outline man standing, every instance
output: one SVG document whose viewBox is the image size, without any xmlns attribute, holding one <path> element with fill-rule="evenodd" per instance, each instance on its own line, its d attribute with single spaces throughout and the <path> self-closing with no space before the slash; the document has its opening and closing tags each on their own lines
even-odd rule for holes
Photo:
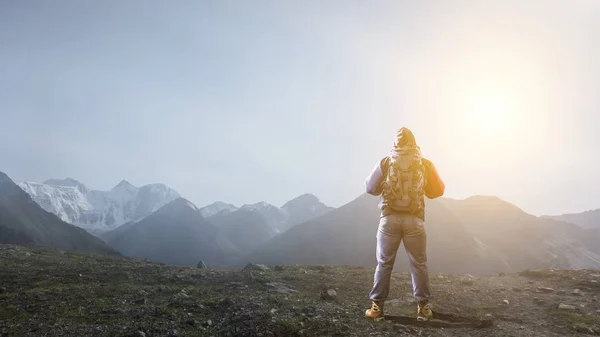
<svg viewBox="0 0 600 337">
<path fill-rule="evenodd" d="M 433 315 L 429 302 L 430 294 L 426 247 L 426 234 L 424 226 L 425 203 L 424 196 L 433 199 L 443 195 L 445 187 L 432 162 L 422 157 L 420 149 L 417 145 L 413 134 L 408 128 L 402 128 L 397 132 L 394 145 L 389 154 L 378 163 L 366 180 L 367 193 L 377 196 L 381 196 L 379 205 L 382 212 L 378 229 L 376 257 L 378 262 L 374 278 L 374 285 L 370 295 L 372 306 L 365 312 L 366 317 L 378 321 L 384 319 L 383 306 L 389 294 L 391 275 L 400 243 L 404 240 L 405 249 L 409 257 L 413 288 L 413 293 L 418 303 L 418 321 L 428 321 Z"/>
</svg>

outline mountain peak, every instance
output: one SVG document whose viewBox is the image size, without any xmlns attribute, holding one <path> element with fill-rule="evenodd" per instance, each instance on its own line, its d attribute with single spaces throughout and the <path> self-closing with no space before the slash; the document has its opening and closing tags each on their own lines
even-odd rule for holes
<svg viewBox="0 0 600 337">
<path fill-rule="evenodd" d="M 123 179 L 122 181 L 118 183 L 115 187 L 113 187 L 112 191 L 119 190 L 134 190 L 138 188 L 133 185 L 127 180 Z"/>
<path fill-rule="evenodd" d="M 487 205 L 492 206 L 490 205 L 500 206 L 513 209 L 516 209 L 523 212 L 520 208 L 513 204 L 509 202 L 504 200 L 497 196 L 487 195 L 475 195 L 465 199 L 466 202 L 475 203 L 479 205 Z"/>
<path fill-rule="evenodd" d="M 76 187 L 79 185 L 83 185 L 82 183 L 73 178 L 68 177 L 64 179 L 58 179 L 52 178 L 45 181 L 44 180 L 44 184 L 56 186 L 63 186 Z"/>
<path fill-rule="evenodd" d="M 54 214 L 64 221 L 97 233 L 113 229 L 129 221 L 139 221 L 180 196 L 177 192 L 161 184 L 155 184 L 139 187 L 134 186 L 127 180 L 123 180 L 110 190 L 88 190 L 84 185 L 72 178 L 64 179 L 49 179 L 43 183 L 25 182 L 20 183 L 19 187 L 29 195 L 45 210 Z"/>
<path fill-rule="evenodd" d="M 496 196 L 490 195 L 474 195 L 465 199 L 465 201 L 476 201 L 495 202 L 504 202 L 502 203 L 506 202 Z"/>
<path fill-rule="evenodd" d="M 286 208 L 291 205 L 308 205 L 319 204 L 320 202 L 319 198 L 313 194 L 307 193 L 302 195 L 301 195 L 289 201 L 282 206 L 282 208 Z"/>
<path fill-rule="evenodd" d="M 186 199 L 181 197 L 179 197 L 158 210 L 158 212 L 178 212 L 183 210 L 187 211 L 191 209 L 195 212 L 199 211 L 199 209 L 192 203 Z"/>
<path fill-rule="evenodd" d="M 131 184 L 128 180 L 124 179 L 118 183 L 115 187 L 115 188 L 120 187 L 135 187 L 135 186 Z"/>
<path fill-rule="evenodd" d="M 8 175 L 3 172 L 0 171 L 0 196 L 7 196 L 16 194 L 23 191 L 21 189 L 17 184 L 16 185 Z"/>
<path fill-rule="evenodd" d="M 264 210 L 273 208 L 277 208 L 277 207 L 268 203 L 264 201 L 261 201 L 256 203 L 250 204 L 244 204 L 241 208 L 241 209 L 258 210 Z"/>
<path fill-rule="evenodd" d="M 85 193 L 88 191 L 87 187 L 82 183 L 72 178 L 68 177 L 64 179 L 56 179 L 52 178 L 45 181 L 44 180 L 44 184 L 52 186 L 67 187 L 74 187 L 80 191 L 80 192 Z"/>
<path fill-rule="evenodd" d="M 221 201 L 217 201 L 215 202 L 200 209 L 200 210 L 204 217 L 208 218 L 217 214 L 224 213 L 222 212 L 228 213 L 232 212 L 238 209 L 236 206 Z"/>
<path fill-rule="evenodd" d="M 1 171 L 0 172 L 0 183 L 11 182 L 13 181 L 8 177 L 8 175 L 7 174 Z"/>
</svg>

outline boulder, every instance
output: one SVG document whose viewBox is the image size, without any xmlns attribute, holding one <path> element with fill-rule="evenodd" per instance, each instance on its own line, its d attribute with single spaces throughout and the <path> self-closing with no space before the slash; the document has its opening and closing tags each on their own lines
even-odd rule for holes
<svg viewBox="0 0 600 337">
<path fill-rule="evenodd" d="M 246 271 L 257 271 L 262 272 L 270 270 L 270 268 L 265 265 L 261 264 L 248 263 L 244 268 L 243 270 Z"/>
<path fill-rule="evenodd" d="M 321 300 L 328 301 L 332 301 L 336 299 L 337 297 L 337 293 L 336 291 L 332 289 L 330 289 L 322 291 L 320 296 Z"/>
<path fill-rule="evenodd" d="M 558 309 L 560 310 L 571 311 L 576 311 L 576 307 L 574 306 L 561 303 L 561 304 L 558 305 Z"/>
</svg>

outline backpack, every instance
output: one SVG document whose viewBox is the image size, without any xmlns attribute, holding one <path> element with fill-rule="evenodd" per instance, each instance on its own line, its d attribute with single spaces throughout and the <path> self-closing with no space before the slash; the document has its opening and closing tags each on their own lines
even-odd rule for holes
<svg viewBox="0 0 600 337">
<path fill-rule="evenodd" d="M 382 197 L 386 206 L 389 207 L 389 211 L 401 213 L 409 213 L 414 215 L 423 219 L 425 206 L 424 199 L 426 194 L 427 182 L 427 161 L 422 159 L 420 152 L 417 147 L 399 153 L 393 154 L 386 158 L 387 166 L 382 184 Z"/>
</svg>

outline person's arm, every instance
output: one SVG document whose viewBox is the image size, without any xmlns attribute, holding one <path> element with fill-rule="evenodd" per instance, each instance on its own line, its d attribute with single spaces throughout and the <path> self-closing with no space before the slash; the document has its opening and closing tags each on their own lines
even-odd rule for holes
<svg viewBox="0 0 600 337">
<path fill-rule="evenodd" d="M 382 193 L 382 187 L 381 183 L 383 178 L 383 173 L 381 165 L 382 165 L 382 161 L 375 166 L 369 175 L 366 179 L 365 183 L 366 187 L 366 192 L 371 195 L 378 196 Z"/>
<path fill-rule="evenodd" d="M 427 174 L 427 185 L 425 190 L 425 194 L 428 198 L 433 199 L 443 196 L 445 192 L 445 185 L 432 162 L 428 160 L 423 158 L 423 161 L 425 165 Z"/>
</svg>

